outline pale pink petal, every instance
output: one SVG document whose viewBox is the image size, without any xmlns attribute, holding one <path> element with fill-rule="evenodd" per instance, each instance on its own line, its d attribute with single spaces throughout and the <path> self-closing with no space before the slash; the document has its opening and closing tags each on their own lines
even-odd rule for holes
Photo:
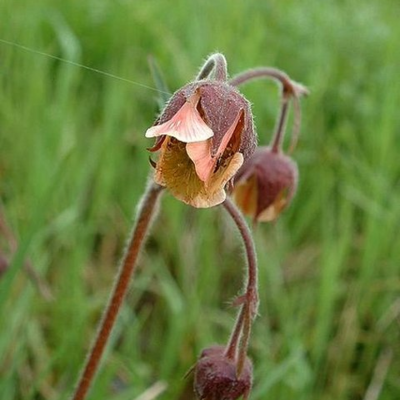
<svg viewBox="0 0 400 400">
<path fill-rule="evenodd" d="M 189 157 L 193 162 L 195 166 L 196 173 L 200 180 L 206 182 L 209 178 L 214 169 L 215 165 L 216 159 L 211 157 L 211 139 L 200 142 L 188 143 L 186 146 L 186 151 Z"/>
<path fill-rule="evenodd" d="M 243 114 L 243 109 L 237 115 L 234 121 L 225 134 L 219 146 L 215 155 L 211 157 L 211 140 L 199 142 L 189 143 L 186 146 L 186 150 L 189 157 L 195 165 L 196 173 L 201 181 L 207 182 L 215 168 L 216 163 L 227 147 L 234 133 L 238 123 Z"/>
<path fill-rule="evenodd" d="M 203 141 L 211 138 L 214 134 L 209 126 L 202 119 L 196 107 L 200 98 L 199 94 L 195 92 L 174 116 L 168 121 L 162 124 L 151 127 L 146 132 L 145 136 L 149 138 L 164 135 L 173 137 L 184 143 L 190 143 Z"/>
</svg>

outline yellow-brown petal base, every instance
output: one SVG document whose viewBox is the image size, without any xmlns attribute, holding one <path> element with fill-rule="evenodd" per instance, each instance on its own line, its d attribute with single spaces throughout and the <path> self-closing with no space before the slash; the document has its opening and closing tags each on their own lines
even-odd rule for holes
<svg viewBox="0 0 400 400">
<path fill-rule="evenodd" d="M 258 195 L 257 178 L 254 173 L 252 176 L 243 182 L 236 184 L 233 193 L 234 200 L 240 209 L 245 215 L 255 218 L 257 214 L 257 201 Z"/>
<path fill-rule="evenodd" d="M 168 188 L 172 195 L 184 202 L 197 208 L 206 208 L 214 206 L 223 202 L 226 198 L 225 187 L 226 183 L 231 179 L 243 163 L 243 154 L 237 153 L 222 162 L 224 163 L 219 165 L 217 170 L 206 183 L 200 180 L 197 174 L 193 163 L 188 156 L 186 149 L 186 143 L 181 142 L 173 138 L 167 137 L 163 144 L 160 153 L 160 157 L 157 163 L 155 175 L 155 181 L 159 184 Z"/>
<path fill-rule="evenodd" d="M 282 190 L 275 199 L 274 202 L 264 209 L 258 209 L 258 205 L 261 200 L 257 197 L 263 195 L 258 191 L 257 176 L 254 174 L 243 182 L 236 184 L 233 193 L 234 200 L 242 212 L 246 215 L 252 218 L 254 222 L 270 222 L 276 219 L 287 206 L 287 190 Z"/>
<path fill-rule="evenodd" d="M 283 189 L 272 204 L 257 215 L 256 220 L 259 222 L 269 222 L 275 220 L 281 213 L 285 208 L 287 205 L 287 191 Z"/>
</svg>

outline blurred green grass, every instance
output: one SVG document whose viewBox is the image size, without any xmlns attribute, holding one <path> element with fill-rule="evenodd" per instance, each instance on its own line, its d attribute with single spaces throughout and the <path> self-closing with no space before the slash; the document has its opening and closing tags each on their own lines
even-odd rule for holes
<svg viewBox="0 0 400 400">
<path fill-rule="evenodd" d="M 0 38 L 120 76 L 143 85 L 154 86 L 146 59 L 153 54 L 162 68 L 170 88 L 174 90 L 194 77 L 203 59 L 215 49 L 225 53 L 232 75 L 246 68 L 263 65 L 277 66 L 311 88 L 312 95 L 303 102 L 304 120 L 300 144 L 295 154 L 301 174 L 299 191 L 291 207 L 276 224 L 261 227 L 255 232 L 260 267 L 261 315 L 256 322 L 251 349 L 256 374 L 252 399 L 397 400 L 400 395 L 399 299 L 400 295 L 400 248 L 398 244 L 400 213 L 400 137 L 399 24 L 399 7 L 390 0 L 380 1 L 221 1 L 98 1 L 3 0 L 0 4 Z M 0 42 L 0 194 L 9 221 L 20 242 L 11 270 L 0 279 L 0 391 L 1 399 L 66 399 L 71 391 L 108 294 L 136 204 L 145 185 L 149 169 L 146 149 L 149 145 L 143 134 L 157 113 L 157 92 L 14 47 Z M 168 384 L 160 399 L 192 399 L 188 381 L 181 379 L 203 347 L 226 340 L 235 313 L 226 304 L 240 289 L 242 250 L 235 230 L 222 209 L 193 210 L 165 195 L 162 210 L 146 248 L 90 399 L 133 400 L 158 380 Z M 261 143 L 266 143 L 271 135 L 278 104 L 277 88 L 271 83 L 261 82 L 242 89 L 252 102 Z M 27 256 L 55 294 L 53 302 L 45 302 L 20 267 Z"/>
</svg>

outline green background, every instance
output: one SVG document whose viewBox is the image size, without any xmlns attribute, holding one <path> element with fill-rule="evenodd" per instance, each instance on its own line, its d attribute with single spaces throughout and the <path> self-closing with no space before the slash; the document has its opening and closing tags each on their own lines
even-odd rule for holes
<svg viewBox="0 0 400 400">
<path fill-rule="evenodd" d="M 294 155 L 300 169 L 299 191 L 291 206 L 276 223 L 259 226 L 255 234 L 260 270 L 260 315 L 255 324 L 250 350 L 256 377 L 251 399 L 298 400 L 396 400 L 400 398 L 399 360 L 400 270 L 399 226 L 400 222 L 400 153 L 399 6 L 395 1 L 316 1 L 203 1 L 1 0 L 0 39 L 107 72 L 134 82 L 119 80 L 0 41 L 0 195 L 8 223 L 16 235 L 19 246 L 10 270 L 0 278 L 0 399 L 48 400 L 68 399 L 109 292 L 137 204 L 149 173 L 146 131 L 157 114 L 157 97 L 147 61 L 149 54 L 156 58 L 172 91 L 191 80 L 208 54 L 219 50 L 226 55 L 230 75 L 254 66 L 276 66 L 309 87 L 312 94 L 302 102 L 304 116 L 300 143 Z M 195 210 L 166 195 L 141 262 L 89 399 L 133 400 L 151 386 L 164 389 L 157 399 L 192 399 L 190 380 L 181 379 L 204 346 L 226 342 L 236 312 L 227 304 L 241 289 L 243 251 L 235 229 L 222 208 Z M 260 143 L 267 144 L 272 134 L 279 103 L 277 87 L 266 80 L 243 87 L 243 92 L 252 102 Z M 22 268 L 24 258 L 29 258 L 34 268 L 51 289 L 53 301 L 44 299 Z M 12 257 L 4 237 L 0 242 L 3 255 Z"/>
</svg>

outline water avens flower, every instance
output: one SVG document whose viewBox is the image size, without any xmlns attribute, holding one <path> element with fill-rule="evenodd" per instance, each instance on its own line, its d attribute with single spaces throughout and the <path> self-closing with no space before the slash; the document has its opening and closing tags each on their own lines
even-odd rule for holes
<svg viewBox="0 0 400 400">
<path fill-rule="evenodd" d="M 152 164 L 155 168 L 154 181 L 167 189 L 178 199 L 197 208 L 207 208 L 222 203 L 226 197 L 225 187 L 232 179 L 245 160 L 254 152 L 256 145 L 252 114 L 249 103 L 234 86 L 227 83 L 226 67 L 225 60 L 222 55 L 218 54 L 211 57 L 205 64 L 196 81 L 188 84 L 174 94 L 153 126 L 146 131 L 146 138 L 156 137 L 155 145 L 149 151 L 159 152 L 158 161 Z M 215 67 L 214 77 L 209 76 Z"/>
<path fill-rule="evenodd" d="M 158 154 L 157 160 L 151 162 L 155 172 L 139 204 L 137 218 L 116 277 L 115 284 L 73 395 L 72 400 L 85 400 L 99 368 L 100 363 L 131 280 L 137 266 L 137 260 L 157 210 L 161 195 L 166 187 L 177 199 L 195 207 L 211 207 L 221 203 L 235 223 L 242 238 L 246 255 L 247 273 L 244 279 L 244 291 L 233 303 L 240 308 L 232 331 L 226 346 L 213 346 L 204 350 L 193 369 L 195 394 L 201 400 L 232 400 L 249 398 L 252 385 L 252 364 L 247 355 L 253 322 L 258 313 L 258 279 L 257 258 L 251 232 L 241 212 L 226 194 L 227 188 L 231 189 L 234 180 L 238 187 L 234 195 L 244 210 L 258 220 L 272 219 L 287 205 L 294 193 L 297 182 L 297 166 L 280 151 L 286 120 L 288 98 L 297 98 L 306 90 L 301 85 L 295 84 L 280 72 L 267 68 L 248 71 L 228 81 L 225 57 L 220 54 L 213 54 L 204 64 L 194 82 L 186 85 L 173 94 L 153 126 L 147 130 L 146 137 L 155 138 L 155 144 L 148 150 Z M 276 134 L 270 147 L 260 148 L 253 156 L 256 146 L 256 139 L 250 105 L 235 87 L 245 81 L 268 75 L 278 78 L 283 85 L 284 100 Z"/>
</svg>

